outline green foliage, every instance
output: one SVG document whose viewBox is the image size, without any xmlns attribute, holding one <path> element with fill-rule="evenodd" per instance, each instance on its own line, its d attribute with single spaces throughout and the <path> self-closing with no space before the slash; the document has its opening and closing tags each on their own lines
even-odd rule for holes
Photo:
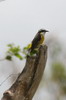
<svg viewBox="0 0 66 100">
<path fill-rule="evenodd" d="M 37 55 L 38 49 L 33 50 L 31 53 L 30 51 L 30 56 L 34 56 L 36 53 Z"/>
<path fill-rule="evenodd" d="M 22 49 L 21 50 L 20 46 L 16 46 L 13 44 L 9 44 L 7 45 L 8 49 L 9 50 L 7 50 L 5 59 L 9 60 L 10 61 L 11 61 L 13 56 L 14 56 L 21 60 L 26 59 L 27 56 L 34 56 L 37 52 L 37 50 L 33 50 L 32 53 L 30 50 L 31 44 L 29 44 L 25 47 Z"/>
<path fill-rule="evenodd" d="M 25 57 L 30 56 L 35 56 L 33 55 L 37 54 L 38 50 L 36 49 L 34 49 L 31 53 L 30 47 L 31 49 L 31 44 L 28 44 L 27 46 L 23 48 L 23 54 L 25 54 Z"/>
<path fill-rule="evenodd" d="M 19 53 L 15 53 L 15 56 L 21 60 L 23 60 L 23 58 Z"/>
<path fill-rule="evenodd" d="M 64 65 L 60 62 L 56 63 L 58 62 L 54 63 L 53 62 L 51 69 L 52 67 L 52 80 L 54 80 L 54 81 L 59 83 L 60 89 L 61 92 L 62 90 L 65 95 L 66 93 L 66 70 Z"/>
<path fill-rule="evenodd" d="M 7 45 L 9 48 L 7 52 L 10 53 L 15 54 L 20 52 L 21 51 L 20 46 L 16 46 L 13 44 L 9 44 Z"/>
<path fill-rule="evenodd" d="M 58 62 L 59 63 L 55 62 L 57 63 L 53 63 L 51 69 L 52 67 L 52 75 L 53 79 L 58 81 L 62 80 L 65 76 L 65 72 L 64 65 L 62 63 Z"/>
<path fill-rule="evenodd" d="M 8 44 L 7 47 L 8 45 L 8 49 L 6 59 L 8 60 L 12 60 L 12 56 L 14 56 L 20 59 L 21 61 L 23 58 L 21 53 L 21 49 L 20 46 L 16 46 L 13 44 Z"/>
<path fill-rule="evenodd" d="M 29 50 L 31 48 L 31 44 L 28 44 L 27 46 L 22 49 L 26 50 Z"/>
<path fill-rule="evenodd" d="M 9 55 L 8 55 L 4 58 L 10 61 L 12 60 L 12 57 Z"/>
</svg>

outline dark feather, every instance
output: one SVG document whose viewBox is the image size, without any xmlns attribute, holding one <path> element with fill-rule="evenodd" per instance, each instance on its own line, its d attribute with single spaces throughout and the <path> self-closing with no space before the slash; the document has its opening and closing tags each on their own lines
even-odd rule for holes
<svg viewBox="0 0 66 100">
<path fill-rule="evenodd" d="M 38 44 L 41 39 L 41 37 L 40 33 L 37 33 L 34 39 L 33 38 L 31 50 L 32 52 L 36 47 L 37 49 Z"/>
</svg>

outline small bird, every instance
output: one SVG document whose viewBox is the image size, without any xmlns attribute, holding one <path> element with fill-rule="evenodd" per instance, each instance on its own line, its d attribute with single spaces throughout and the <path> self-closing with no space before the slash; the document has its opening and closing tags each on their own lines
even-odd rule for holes
<svg viewBox="0 0 66 100">
<path fill-rule="evenodd" d="M 31 43 L 30 49 L 30 53 L 31 52 L 36 49 L 39 48 L 40 45 L 44 42 L 45 38 L 45 33 L 50 31 L 44 29 L 40 29 L 34 38 Z"/>
</svg>

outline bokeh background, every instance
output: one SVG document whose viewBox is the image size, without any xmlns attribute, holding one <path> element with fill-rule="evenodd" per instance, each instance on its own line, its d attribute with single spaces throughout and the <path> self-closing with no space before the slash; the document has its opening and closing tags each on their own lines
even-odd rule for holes
<svg viewBox="0 0 66 100">
<path fill-rule="evenodd" d="M 42 28 L 45 29 L 49 30 L 49 33 L 46 34 L 45 39 L 45 44 L 47 44 L 48 48 L 48 57 L 47 61 L 46 66 L 42 80 L 38 89 L 33 99 L 34 100 L 45 100 L 43 99 L 50 100 L 66 100 L 66 0 L 0 0 L 0 59 L 2 59 L 5 55 L 5 51 L 6 53 L 7 49 L 6 45 L 10 43 L 13 43 L 20 46 L 22 48 L 31 42 L 38 30 Z M 15 58 L 13 58 L 13 61 L 9 61 L 5 60 L 6 61 L 0 61 L 0 99 L 2 96 L 4 91 L 8 89 L 13 83 L 16 79 L 18 75 L 18 73 L 20 73 L 23 68 L 25 64 L 25 61 L 20 61 L 19 59 Z M 3 81 L 7 78 L 8 78 L 5 82 Z M 7 77 L 10 75 L 11 75 L 9 78 Z"/>
</svg>

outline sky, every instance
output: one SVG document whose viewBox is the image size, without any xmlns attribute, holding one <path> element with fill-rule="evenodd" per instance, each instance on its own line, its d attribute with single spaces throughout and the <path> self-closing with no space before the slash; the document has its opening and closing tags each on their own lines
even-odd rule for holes
<svg viewBox="0 0 66 100">
<path fill-rule="evenodd" d="M 6 50 L 6 45 L 10 43 L 15 43 L 16 45 L 20 45 L 21 47 L 25 46 L 32 41 L 33 38 L 38 30 L 43 28 L 44 29 L 50 30 L 48 31 L 50 32 L 46 34 L 46 37 L 52 36 L 52 34 L 57 36 L 58 37 L 65 43 L 66 39 L 66 0 L 4 0 L 0 0 L 1 1 L 0 4 L 0 56 L 2 56 Z M 4 68 L 4 66 L 8 64 L 8 66 L 12 64 L 10 63 L 5 64 L 6 62 L 2 63 L 0 63 L 0 66 Z M 7 69 L 5 68 L 6 71 L 8 68 L 7 66 Z"/>
<path fill-rule="evenodd" d="M 64 38 L 65 38 L 66 34 L 65 36 L 66 30 L 66 0 L 5 0 L 1 2 L 0 3 L 0 44 L 2 49 L 2 45 L 5 46 L 6 44 L 14 42 L 14 43 L 19 44 L 23 47 L 23 46 L 28 44 L 33 38 L 38 30 L 42 28 L 44 29 L 48 29 L 50 32 L 49 31 L 48 36 L 52 34 L 51 33 L 58 35 L 60 38 L 60 36 Z"/>
</svg>

